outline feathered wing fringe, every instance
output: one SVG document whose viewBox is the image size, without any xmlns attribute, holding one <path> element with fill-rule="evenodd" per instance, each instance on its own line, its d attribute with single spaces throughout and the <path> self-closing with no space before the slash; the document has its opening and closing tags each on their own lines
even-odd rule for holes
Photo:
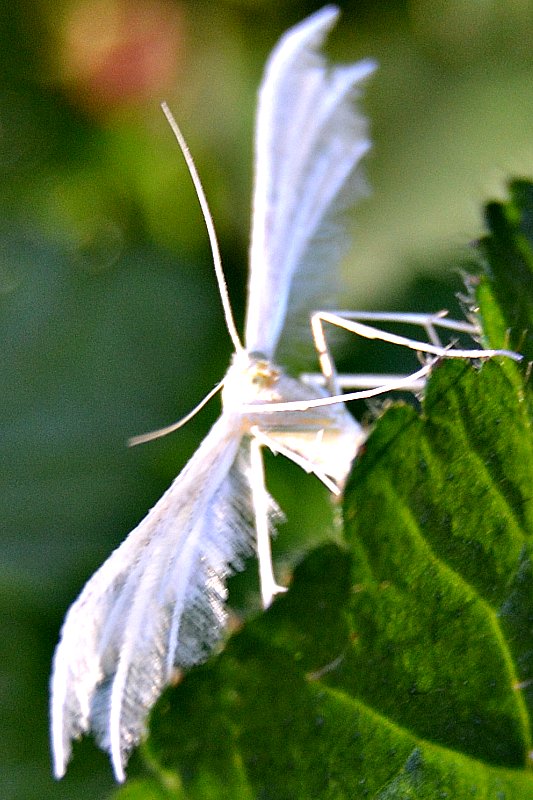
<svg viewBox="0 0 533 800">
<path fill-rule="evenodd" d="M 72 740 L 92 730 L 99 745 L 110 752 L 117 780 L 124 780 L 124 766 L 130 751 L 144 735 L 147 715 L 177 667 L 187 667 L 205 660 L 222 634 L 225 624 L 226 577 L 243 566 L 243 559 L 254 551 L 254 528 L 248 476 L 247 441 L 241 439 L 228 415 L 221 416 L 190 461 L 152 510 L 88 582 L 67 615 L 54 659 L 51 706 L 53 750 L 56 777 L 63 776 L 70 756 Z"/>
<path fill-rule="evenodd" d="M 338 226 L 338 213 L 366 194 L 366 187 L 358 168 L 360 160 L 370 147 L 366 120 L 354 105 L 365 79 L 376 67 L 369 59 L 352 65 L 330 67 L 318 50 L 340 12 L 333 6 L 327 6 L 284 34 L 270 57 L 259 93 L 255 149 L 255 183 L 250 263 L 249 299 L 245 342 L 247 349 L 273 357 L 290 307 L 289 330 L 293 319 L 303 318 L 308 329 L 309 313 L 317 306 L 325 308 L 323 273 L 328 273 L 328 284 L 335 290 L 335 275 L 347 236 L 343 225 Z M 316 252 L 316 243 L 321 243 L 320 252 Z"/>
</svg>

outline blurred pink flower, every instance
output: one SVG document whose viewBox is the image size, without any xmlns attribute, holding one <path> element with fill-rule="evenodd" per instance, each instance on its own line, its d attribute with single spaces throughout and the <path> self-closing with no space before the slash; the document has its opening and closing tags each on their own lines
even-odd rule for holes
<svg viewBox="0 0 533 800">
<path fill-rule="evenodd" d="M 80 0 L 69 7 L 65 13 L 59 53 L 61 78 L 74 102 L 91 109 L 92 113 L 103 114 L 125 105 L 142 105 L 153 99 L 159 102 L 168 91 L 175 86 L 183 62 L 184 28 L 184 14 L 181 6 L 166 0 Z"/>
</svg>

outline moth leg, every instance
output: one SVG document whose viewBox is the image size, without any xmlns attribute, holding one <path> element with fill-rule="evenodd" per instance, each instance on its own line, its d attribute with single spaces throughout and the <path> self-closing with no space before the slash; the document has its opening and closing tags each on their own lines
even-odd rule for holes
<svg viewBox="0 0 533 800">
<path fill-rule="evenodd" d="M 257 540 L 257 550 L 259 569 L 260 589 L 263 608 L 268 608 L 272 602 L 276 594 L 287 591 L 285 587 L 279 586 L 276 582 L 273 570 L 268 513 L 268 494 L 266 488 L 263 461 L 261 449 L 263 445 L 256 438 L 252 438 L 250 444 L 250 478 L 256 530 Z"/>
<path fill-rule="evenodd" d="M 433 314 L 413 314 L 358 312 L 335 312 L 317 311 L 312 315 L 311 326 L 324 382 L 328 388 L 332 385 L 338 389 L 376 388 L 383 387 L 383 391 L 387 391 L 387 384 L 393 384 L 404 379 L 408 380 L 409 376 L 386 375 L 366 376 L 340 376 L 336 374 L 325 336 L 324 323 L 336 326 L 371 340 L 378 340 L 406 347 L 419 353 L 424 353 L 441 358 L 484 359 L 500 356 L 509 357 L 518 362 L 521 358 L 519 354 L 506 350 L 472 349 L 459 349 L 452 346 L 442 346 L 437 331 L 437 327 L 474 336 L 479 335 L 479 329 L 471 323 L 447 319 L 444 311 Z M 367 321 L 394 322 L 421 326 L 426 332 L 429 342 L 422 341 L 403 336 L 366 324 Z M 415 383 L 412 390 L 416 391 L 423 387 Z M 408 388 L 404 383 L 402 389 Z M 304 376 L 308 379 L 314 376 Z"/>
<path fill-rule="evenodd" d="M 358 319 L 360 313 L 367 319 L 374 319 L 374 315 L 366 316 L 367 312 L 338 312 L 338 313 L 318 311 L 311 316 L 311 328 L 321 370 L 321 374 L 304 373 L 299 376 L 305 383 L 325 385 L 331 396 L 338 396 L 344 391 L 356 389 L 380 390 L 382 393 L 399 388 L 404 390 L 417 392 L 423 390 L 425 383 L 425 378 L 418 377 L 413 372 L 413 380 L 407 383 L 409 376 L 397 374 L 362 374 L 338 375 L 328 344 L 324 326 L 324 322 L 351 330 L 345 322 L 345 318 L 354 314 Z M 435 344 L 441 346 L 433 326 L 429 322 L 426 330 L 428 335 Z M 384 314 L 385 321 L 392 321 L 389 315 Z M 343 321 L 337 323 L 337 317 Z M 378 320 L 383 315 L 377 314 Z M 398 321 L 396 314 L 394 321 Z"/>
<path fill-rule="evenodd" d="M 279 441 L 265 435 L 257 426 L 253 426 L 252 433 L 256 442 L 263 447 L 267 447 L 273 454 L 280 454 L 292 461 L 309 474 L 314 473 L 319 480 L 335 495 L 340 494 L 339 488 L 333 480 L 329 479 L 327 475 L 314 464 L 304 457 L 289 448 L 283 446 Z M 272 413 L 272 409 L 276 407 L 278 411 L 287 410 L 287 406 L 292 410 L 296 410 L 290 400 L 288 403 L 282 402 L 278 404 L 269 403 L 263 406 L 254 404 L 252 410 L 254 414 L 266 413 Z M 309 408 L 308 401 L 303 401 L 302 406 L 299 410 L 305 410 Z M 337 402 L 344 402 L 341 397 Z"/>
<path fill-rule="evenodd" d="M 322 312 L 319 311 L 312 314 L 311 319 L 311 329 L 314 343 L 317 354 L 323 381 L 330 395 L 335 396 L 342 392 L 333 358 L 330 351 L 325 333 L 322 316 Z M 304 379 L 312 380 L 312 376 L 300 376 Z"/>
<path fill-rule="evenodd" d="M 322 374 L 303 373 L 300 378 L 309 383 L 313 382 L 325 385 L 331 395 L 338 395 L 343 391 L 358 389 L 380 390 L 384 392 L 397 389 L 418 392 L 424 388 L 426 380 L 413 374 L 413 380 L 409 382 L 409 376 L 398 374 L 360 374 L 338 375 L 327 341 L 324 323 L 335 325 L 364 336 L 366 331 L 375 331 L 378 335 L 369 338 L 379 338 L 389 342 L 389 332 L 371 328 L 367 325 L 357 326 L 358 321 L 392 322 L 423 326 L 431 345 L 444 349 L 435 328 L 447 313 L 443 311 L 432 314 L 395 313 L 391 312 L 331 312 L 317 311 L 311 315 L 311 328 Z M 462 332 L 472 333 L 474 326 L 467 323 L 457 323 Z M 446 320 L 445 327 L 452 327 L 453 321 Z M 353 319 L 354 326 L 349 325 Z"/>
<path fill-rule="evenodd" d="M 415 376 L 411 382 L 405 383 L 409 376 L 397 374 L 365 374 L 339 375 L 336 370 L 335 364 L 328 345 L 324 326 L 324 322 L 364 335 L 360 330 L 353 331 L 346 319 L 352 319 L 352 314 L 359 320 L 359 313 L 366 319 L 374 319 L 374 315 L 366 317 L 366 312 L 328 312 L 318 311 L 311 316 L 311 326 L 313 338 L 321 370 L 319 375 L 308 373 L 303 374 L 299 377 L 307 383 L 318 383 L 325 386 L 331 396 L 340 395 L 342 391 L 357 389 L 379 390 L 385 392 L 399 388 L 403 390 L 418 392 L 424 388 L 425 380 Z M 429 337 L 436 346 L 442 347 L 433 326 L 433 315 L 425 328 Z M 390 315 L 382 315 L 386 321 L 398 321 L 397 316 L 392 320 Z M 388 336 L 387 332 L 374 329 L 378 332 Z M 370 330 L 374 330 L 365 325 L 360 327 Z M 378 321 L 382 316 L 377 313 Z M 430 315 L 423 315 L 425 319 Z M 381 335 L 374 338 L 383 338 Z M 405 315 L 411 317 L 415 315 Z"/>
</svg>

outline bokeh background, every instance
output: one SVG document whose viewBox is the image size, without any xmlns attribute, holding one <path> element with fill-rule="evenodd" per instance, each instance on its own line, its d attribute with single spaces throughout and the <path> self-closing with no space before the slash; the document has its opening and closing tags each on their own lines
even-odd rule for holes
<svg viewBox="0 0 533 800">
<path fill-rule="evenodd" d="M 231 351 L 222 318 L 205 230 L 187 172 L 158 104 L 167 99 L 183 128 L 203 180 L 216 224 L 237 319 L 242 321 L 246 271 L 254 104 L 264 61 L 282 31 L 323 4 L 307 2 L 131 0 L 16 0 L 0 13 L 0 540 L 0 796 L 6 800 L 105 798 L 113 786 L 108 760 L 88 741 L 79 746 L 66 779 L 57 784 L 50 776 L 47 711 L 50 661 L 62 617 L 86 579 L 150 507 L 186 461 L 218 413 L 217 400 L 183 430 L 169 438 L 129 451 L 126 437 L 170 423 L 188 411 L 225 372 Z M 381 2 L 342 2 L 343 16 L 327 47 L 331 57 L 344 61 L 370 55 L 381 63 L 364 99 L 375 145 L 366 167 L 374 193 L 353 214 L 354 246 L 345 262 L 342 308 L 437 309 L 454 305 L 454 293 L 462 288 L 458 270 L 472 259 L 468 244 L 482 232 L 482 202 L 503 195 L 508 176 L 533 176 L 533 4 L 529 1 L 412 0 Z M 294 467 L 269 459 L 269 483 L 290 520 L 275 542 L 279 558 L 290 566 L 328 525 L 332 514 L 325 495 Z M 234 588 L 237 608 L 254 606 L 253 580 Z M 350 344 L 344 363 L 368 368 L 363 349 Z M 134 756 L 131 774 L 143 767 Z"/>
</svg>

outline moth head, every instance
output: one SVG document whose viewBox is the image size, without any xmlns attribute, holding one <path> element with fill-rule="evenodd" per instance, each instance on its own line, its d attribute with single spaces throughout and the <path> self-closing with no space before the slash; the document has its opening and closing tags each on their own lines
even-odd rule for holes
<svg viewBox="0 0 533 800">
<path fill-rule="evenodd" d="M 234 355 L 231 366 L 225 378 L 222 396 L 223 405 L 226 410 L 236 409 L 244 404 L 263 403 L 272 402 L 278 399 L 277 387 L 282 373 L 280 369 L 266 358 L 263 354 L 243 351 Z"/>
</svg>

